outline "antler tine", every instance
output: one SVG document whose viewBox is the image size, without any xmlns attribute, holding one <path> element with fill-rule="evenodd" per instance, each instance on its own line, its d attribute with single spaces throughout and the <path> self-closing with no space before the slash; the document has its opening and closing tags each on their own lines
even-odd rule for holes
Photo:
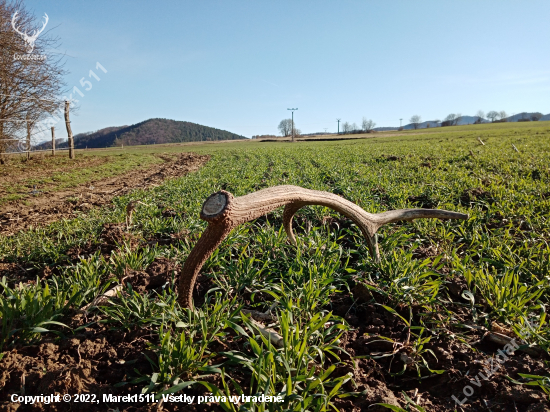
<svg viewBox="0 0 550 412">
<path fill-rule="evenodd" d="M 385 224 L 404 220 L 407 221 L 411 221 L 415 219 L 424 218 L 453 219 L 460 219 L 464 220 L 468 219 L 468 215 L 462 213 L 443 210 L 431 209 L 400 209 L 379 213 L 374 215 L 374 218 L 378 227 L 379 228 Z"/>
<path fill-rule="evenodd" d="M 288 237 L 292 243 L 297 244 L 292 229 L 292 218 L 299 209 L 307 205 L 319 205 L 328 207 L 346 216 L 355 222 L 367 240 L 370 252 L 376 261 L 380 260 L 376 235 L 377 230 L 385 224 L 402 220 L 411 220 L 419 218 L 467 219 L 469 215 L 442 210 L 418 209 L 395 210 L 377 214 L 370 214 L 357 205 L 341 197 L 328 192 L 305 189 L 297 186 L 283 185 L 265 189 L 240 197 L 235 197 L 230 193 L 222 190 L 209 196 L 204 203 L 200 215 L 201 219 L 206 220 L 209 224 L 207 228 L 191 252 L 184 265 L 179 284 L 179 301 L 182 306 L 192 308 L 192 293 L 197 276 L 203 264 L 231 231 L 235 227 L 243 223 L 257 218 L 281 206 L 285 206 L 283 217 L 283 224 Z"/>
<path fill-rule="evenodd" d="M 403 209 L 390 211 L 377 214 L 372 214 L 365 211 L 360 207 L 353 203 L 339 196 L 327 192 L 323 192 L 299 188 L 302 193 L 309 198 L 297 202 L 289 203 L 285 208 L 283 216 L 283 222 L 286 233 L 292 243 L 297 244 L 292 229 L 292 219 L 295 213 L 302 207 L 306 205 L 320 205 L 328 207 L 348 217 L 359 227 L 367 241 L 371 255 L 378 263 L 380 260 L 376 233 L 379 228 L 385 224 L 405 220 L 412 220 L 420 218 L 461 219 L 467 219 L 468 215 L 460 213 L 442 210 L 426 209 Z"/>
</svg>

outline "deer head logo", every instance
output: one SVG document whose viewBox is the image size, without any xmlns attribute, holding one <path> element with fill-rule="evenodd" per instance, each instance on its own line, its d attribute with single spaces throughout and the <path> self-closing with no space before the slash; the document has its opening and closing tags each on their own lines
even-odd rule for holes
<svg viewBox="0 0 550 412">
<path fill-rule="evenodd" d="M 48 22 L 49 18 L 47 14 L 45 13 L 43 26 L 40 30 L 36 29 L 29 35 L 25 32 L 23 33 L 18 30 L 16 26 L 18 11 L 16 11 L 11 21 L 13 29 L 19 34 L 21 35 L 26 44 L 27 53 L 31 54 L 34 48 L 34 44 L 38 37 L 42 32 L 45 28 Z"/>
</svg>

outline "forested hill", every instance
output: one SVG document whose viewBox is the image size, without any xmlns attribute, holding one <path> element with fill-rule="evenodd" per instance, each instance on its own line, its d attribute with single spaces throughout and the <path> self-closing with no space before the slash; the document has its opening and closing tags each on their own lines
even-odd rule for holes
<svg viewBox="0 0 550 412">
<path fill-rule="evenodd" d="M 201 141 L 210 141 L 244 139 L 246 137 L 226 131 L 185 121 L 178 121 L 166 119 L 160 119 L 156 118 L 147 120 L 143 122 L 129 126 L 115 127 L 111 127 L 88 133 L 82 133 L 75 136 L 75 148 L 101 148 L 125 145 L 123 146 Z M 66 141 L 58 146 L 61 148 L 68 146 Z M 52 144 L 47 142 L 39 146 L 47 146 Z"/>
</svg>

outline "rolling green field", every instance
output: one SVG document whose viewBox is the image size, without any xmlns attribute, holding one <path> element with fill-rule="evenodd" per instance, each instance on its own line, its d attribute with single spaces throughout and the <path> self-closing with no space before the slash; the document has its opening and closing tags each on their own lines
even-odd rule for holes
<svg viewBox="0 0 550 412">
<path fill-rule="evenodd" d="M 90 340 L 94 333 L 147 331 L 146 360 L 128 366 L 123 378 L 109 383 L 115 391 L 158 394 L 186 390 L 235 395 L 281 395 L 282 403 L 243 402 L 241 409 L 230 401 L 217 403 L 225 411 L 310 410 L 349 410 L 369 391 L 360 385 L 358 371 L 380 366 L 387 382 L 393 381 L 401 410 L 421 410 L 420 402 L 400 394 L 416 388 L 427 393 L 425 382 L 454 374 L 459 365 L 447 366 L 433 344 L 458 345 L 472 358 L 491 356 L 491 346 L 476 346 L 484 331 L 507 330 L 518 335 L 528 322 L 533 325 L 528 341 L 548 354 L 550 334 L 546 313 L 550 299 L 550 121 L 454 127 L 347 141 L 283 143 L 240 142 L 217 144 L 128 148 L 132 156 L 149 153 L 190 151 L 213 156 L 201 170 L 149 190 L 113 199 L 113 205 L 44 227 L 0 239 L 0 262 L 15 263 L 37 278 L 22 284 L 9 276 L 2 278 L 0 353 L 48 342 L 61 342 L 86 331 Z M 298 246 L 290 245 L 282 228 L 282 210 L 236 228 L 203 267 L 194 311 L 178 306 L 174 279 L 206 224 L 198 218 L 202 203 L 211 193 L 224 189 L 238 196 L 283 183 L 335 193 L 374 213 L 403 208 L 438 208 L 470 214 L 467 221 L 422 220 L 385 225 L 379 232 L 381 263 L 375 264 L 357 227 L 336 212 L 319 206 L 304 207 L 295 218 Z M 123 278 L 143 272 L 162 257 L 175 264 L 167 283 L 153 289 L 139 291 Z M 133 200 L 141 200 L 124 241 L 105 250 L 105 225 L 120 224 L 125 232 L 126 205 Z M 243 308 L 272 313 L 273 319 L 269 326 L 282 336 L 284 346 L 277 348 L 262 336 Z M 549 401 L 550 386 L 542 374 L 516 375 L 510 377 Z M 118 284 L 125 285 L 118 295 L 88 310 L 84 323 L 74 324 L 75 313 L 100 295 Z M 350 355 L 350 337 L 366 340 L 373 337 L 389 343 L 389 349 L 359 350 Z M 450 394 L 431 397 L 432 410 L 453 410 Z M 381 313 L 382 327 L 363 325 L 362 316 L 374 309 Z M 481 400 L 473 396 L 471 410 L 481 410 Z M 117 155 L 107 151 L 87 151 L 85 155 Z M 457 397 L 465 385 L 457 383 Z"/>
</svg>

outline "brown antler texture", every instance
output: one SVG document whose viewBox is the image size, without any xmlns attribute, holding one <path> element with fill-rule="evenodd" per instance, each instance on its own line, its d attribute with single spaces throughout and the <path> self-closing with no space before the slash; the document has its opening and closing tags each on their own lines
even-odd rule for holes
<svg viewBox="0 0 550 412">
<path fill-rule="evenodd" d="M 361 230 L 367 241 L 371 255 L 377 262 L 380 260 L 376 236 L 377 230 L 385 224 L 403 220 L 411 220 L 421 218 L 460 219 L 467 219 L 469 215 L 444 210 L 422 209 L 403 209 L 374 214 L 365 211 L 357 205 L 339 196 L 328 192 L 306 189 L 301 187 L 289 185 L 283 185 L 264 189 L 244 196 L 234 197 L 231 193 L 222 190 L 209 196 L 204 203 L 200 215 L 201 219 L 206 220 L 209 225 L 190 253 L 184 265 L 179 284 L 179 302 L 184 307 L 192 308 L 192 293 L 196 279 L 204 263 L 235 226 L 253 220 L 284 205 L 283 224 L 286 232 L 292 243 L 297 244 L 292 229 L 292 218 L 299 209 L 307 205 L 319 205 L 328 207 L 350 218 Z"/>
</svg>

